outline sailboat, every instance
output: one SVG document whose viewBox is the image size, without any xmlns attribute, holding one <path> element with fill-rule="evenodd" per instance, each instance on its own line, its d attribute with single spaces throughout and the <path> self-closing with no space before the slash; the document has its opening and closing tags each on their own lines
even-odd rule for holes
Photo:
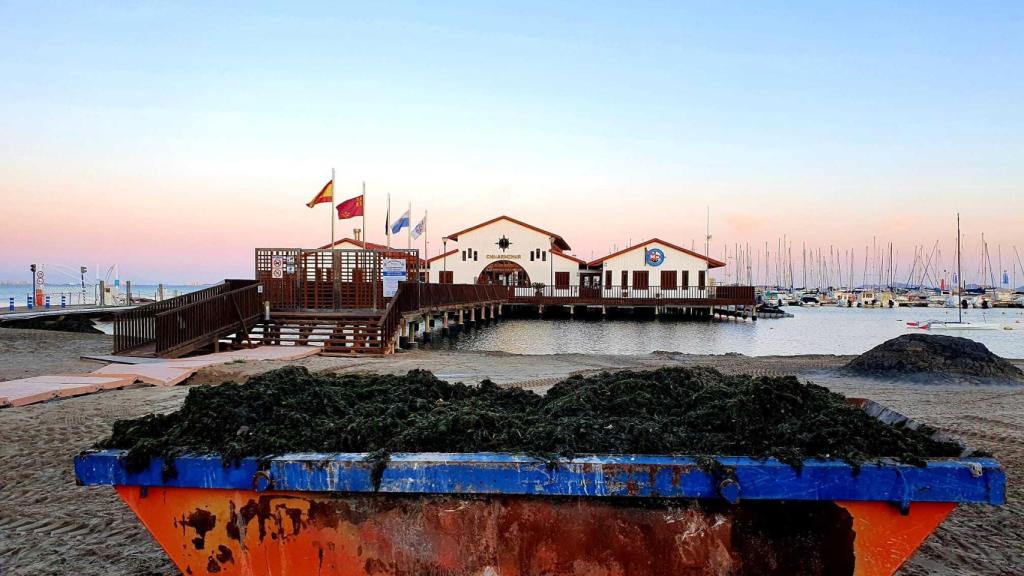
<svg viewBox="0 0 1024 576">
<path fill-rule="evenodd" d="M 998 330 L 1001 326 L 992 323 L 963 322 L 962 313 L 964 306 L 963 302 L 958 302 L 957 308 L 958 312 L 958 320 L 954 322 L 942 320 L 930 320 L 922 322 L 911 322 L 906 325 L 910 328 L 914 328 L 927 330 Z M 960 216 L 958 212 L 957 219 L 957 300 L 959 301 L 962 297 L 964 286 L 963 278 L 961 272 L 961 247 L 960 224 Z"/>
</svg>

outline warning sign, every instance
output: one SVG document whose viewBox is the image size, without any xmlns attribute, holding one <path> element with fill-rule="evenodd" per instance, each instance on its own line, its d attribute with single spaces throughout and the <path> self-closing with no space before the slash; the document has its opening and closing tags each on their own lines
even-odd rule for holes
<svg viewBox="0 0 1024 576">
<path fill-rule="evenodd" d="M 273 256 L 271 259 L 271 270 L 273 279 L 279 279 L 283 278 L 284 270 L 284 258 L 281 256 Z"/>
</svg>

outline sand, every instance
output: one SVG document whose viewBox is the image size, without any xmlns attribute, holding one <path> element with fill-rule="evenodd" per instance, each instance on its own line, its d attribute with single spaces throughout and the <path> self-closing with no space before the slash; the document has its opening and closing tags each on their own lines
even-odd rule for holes
<svg viewBox="0 0 1024 576">
<path fill-rule="evenodd" d="M 834 356 L 760 357 L 659 354 L 639 356 L 589 355 L 522 356 L 448 351 L 419 351 L 382 358 L 309 358 L 296 362 L 315 371 L 374 371 L 400 374 L 414 367 L 429 369 L 449 380 L 477 381 L 485 377 L 504 384 L 518 383 L 542 391 L 569 374 L 620 368 L 641 368 L 665 365 L 709 365 L 729 373 L 801 374 L 850 396 L 869 397 L 906 414 L 957 434 L 972 447 L 992 451 L 1008 470 L 1008 504 L 1001 508 L 965 505 L 956 510 L 901 571 L 901 575 L 1024 575 L 1024 388 L 989 386 L 910 385 L 827 376 L 850 358 Z M 204 369 L 184 385 L 171 388 L 142 387 L 111 391 L 0 411 L 0 575 L 158 575 L 178 573 L 132 513 L 120 501 L 110 487 L 75 487 L 71 459 L 77 452 L 104 437 L 115 419 L 177 409 L 192 383 L 216 383 L 282 366 L 277 362 L 243 362 Z M 0 330 L 0 379 L 69 371 L 81 353 L 103 353 L 109 350 L 109 337 L 47 332 L 44 337 L 27 331 Z"/>
</svg>

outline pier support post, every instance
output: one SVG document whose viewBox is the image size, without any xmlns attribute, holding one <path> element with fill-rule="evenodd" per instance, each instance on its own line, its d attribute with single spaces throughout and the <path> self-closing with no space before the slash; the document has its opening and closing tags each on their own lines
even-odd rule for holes
<svg viewBox="0 0 1024 576">
<path fill-rule="evenodd" d="M 544 307 L 543 305 L 539 305 L 538 308 L 538 316 L 541 317 L 543 316 L 544 311 Z"/>
<path fill-rule="evenodd" d="M 449 313 L 446 311 L 442 313 L 441 319 L 442 323 L 441 334 L 442 338 L 450 337 L 451 333 L 449 327 Z"/>
<path fill-rule="evenodd" d="M 106 284 L 104 280 L 100 280 L 99 285 L 98 301 L 97 304 L 101 307 L 106 306 Z"/>
<path fill-rule="evenodd" d="M 125 300 L 126 304 L 131 305 L 132 303 L 131 281 L 127 280 L 125 283 L 125 287 L 126 291 Z"/>
<path fill-rule="evenodd" d="M 423 336 L 422 338 L 424 342 L 429 342 L 431 339 L 431 333 L 433 321 L 433 318 L 431 314 L 428 313 L 423 315 L 423 321 L 424 325 Z"/>
<path fill-rule="evenodd" d="M 398 344 L 400 348 L 408 348 L 409 344 L 408 327 L 408 321 L 404 317 L 400 320 L 399 329 L 399 340 Z"/>
<path fill-rule="evenodd" d="M 474 307 L 470 307 L 470 310 L 469 325 L 475 327 L 476 321 L 476 308 Z"/>
<path fill-rule="evenodd" d="M 157 301 L 163 301 L 164 299 L 164 287 L 162 283 L 158 284 L 156 298 Z"/>
</svg>

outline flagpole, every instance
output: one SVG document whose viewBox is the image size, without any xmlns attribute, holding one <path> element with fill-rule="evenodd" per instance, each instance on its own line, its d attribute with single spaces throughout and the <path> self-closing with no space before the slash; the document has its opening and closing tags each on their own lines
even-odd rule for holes
<svg viewBox="0 0 1024 576">
<path fill-rule="evenodd" d="M 407 216 L 408 220 L 407 225 L 407 250 L 411 250 L 411 238 L 412 240 L 411 233 L 411 202 L 410 202 L 408 206 Z"/>
<path fill-rule="evenodd" d="M 335 244 L 335 221 L 336 219 L 335 214 L 336 210 L 335 205 L 335 170 L 332 166 L 331 191 L 331 202 L 332 206 L 331 215 L 331 241 L 330 248 L 333 249 Z"/>
<path fill-rule="evenodd" d="M 367 209 L 366 204 L 365 181 L 363 181 L 362 186 L 362 195 L 363 199 L 362 204 L 362 235 L 363 247 L 365 250 L 367 241 L 367 235 L 368 231 L 366 227 L 366 213 Z"/>
<path fill-rule="evenodd" d="M 387 196 L 386 229 L 387 243 L 387 247 L 390 251 L 391 245 L 391 233 L 390 210 L 390 193 L 388 193 Z"/>
</svg>

